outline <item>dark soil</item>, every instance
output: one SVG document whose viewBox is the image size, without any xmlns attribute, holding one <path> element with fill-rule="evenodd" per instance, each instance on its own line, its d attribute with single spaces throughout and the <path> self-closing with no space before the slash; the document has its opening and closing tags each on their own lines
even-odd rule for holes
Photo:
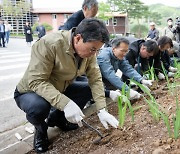
<svg viewBox="0 0 180 154">
<path fill-rule="evenodd" d="M 103 134 L 108 134 L 98 145 L 94 144 L 93 141 L 98 137 L 96 133 L 90 130 L 86 126 L 73 131 L 68 132 L 64 132 L 60 131 L 59 135 L 55 141 L 50 145 L 49 150 L 47 154 L 57 153 L 62 154 L 115 154 L 161 154 L 159 153 L 168 154 L 180 154 L 180 139 L 175 140 L 175 139 L 169 137 L 167 129 L 162 119 L 155 121 L 152 117 L 147 104 L 142 97 L 142 99 L 138 100 L 133 103 L 133 107 L 142 106 L 140 109 L 136 110 L 134 114 L 135 119 L 133 123 L 128 111 L 123 130 L 122 128 L 115 129 L 111 127 L 107 130 L 104 129 L 100 122 L 98 118 L 95 114 L 85 120 L 94 127 L 99 129 Z M 160 81 L 162 82 L 155 83 L 152 91 L 158 103 L 163 107 L 165 112 L 171 120 L 171 128 L 173 128 L 172 123 L 172 118 L 175 113 L 176 107 L 176 101 L 175 97 L 170 93 L 166 87 L 166 81 Z M 112 103 L 108 106 L 108 110 L 110 113 L 118 118 L 118 110 L 117 103 Z M 178 99 L 180 103 L 180 88 L 177 88 L 176 91 L 178 95 Z M 180 80 L 178 78 L 178 84 L 180 84 Z M 34 151 L 29 152 L 34 154 Z"/>
</svg>

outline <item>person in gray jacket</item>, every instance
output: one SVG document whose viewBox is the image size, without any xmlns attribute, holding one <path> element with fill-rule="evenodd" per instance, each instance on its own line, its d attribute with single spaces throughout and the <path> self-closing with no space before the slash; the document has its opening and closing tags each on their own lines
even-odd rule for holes
<svg viewBox="0 0 180 154">
<path fill-rule="evenodd" d="M 173 19 L 172 18 L 168 18 L 167 21 L 168 26 L 164 28 L 162 32 L 162 36 L 167 36 L 173 40 L 175 41 L 175 35 L 173 25 Z"/>
<path fill-rule="evenodd" d="M 128 51 L 129 43 L 129 41 L 125 38 L 121 38 L 123 37 L 119 38 L 115 38 L 112 42 L 112 47 L 103 48 L 97 58 L 98 62 L 101 72 L 103 79 L 104 85 L 105 83 L 106 88 L 113 89 L 117 89 L 121 90 L 124 84 L 125 84 L 118 75 L 116 75 L 117 70 L 120 69 L 124 75 L 125 75 L 131 79 L 133 79 L 140 83 L 144 84 L 146 86 L 150 86 L 152 85 L 152 81 L 143 79 L 143 77 L 130 65 L 128 61 L 124 58 Z M 140 98 L 141 94 L 136 91 L 132 89 L 130 89 L 130 99 L 136 99 Z M 126 92 L 129 88 L 126 84 L 125 87 Z"/>
</svg>

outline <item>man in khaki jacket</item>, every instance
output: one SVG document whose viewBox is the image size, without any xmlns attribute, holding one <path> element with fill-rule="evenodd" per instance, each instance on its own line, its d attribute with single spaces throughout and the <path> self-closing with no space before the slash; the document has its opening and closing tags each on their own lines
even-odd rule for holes
<svg viewBox="0 0 180 154">
<path fill-rule="evenodd" d="M 82 110 L 89 99 L 93 98 L 96 104 L 99 119 L 105 128 L 108 129 L 108 123 L 117 129 L 118 122 L 115 118 L 105 110 L 106 105 L 102 80 L 99 68 L 96 62 L 96 58 L 95 53 L 100 49 L 103 44 L 109 40 L 109 34 L 103 22 L 96 19 L 84 19 L 78 26 L 77 28 L 70 31 L 61 31 L 54 33 L 52 33 L 42 38 L 33 45 L 30 63 L 22 79 L 18 84 L 14 94 L 15 100 L 19 108 L 26 112 L 26 116 L 28 121 L 35 126 L 36 131 L 34 137 L 34 147 L 37 152 L 44 152 L 48 150 L 48 141 L 47 130 L 48 126 L 45 120 L 48 116 L 52 105 L 55 109 L 50 115 L 55 113 L 59 116 L 59 120 L 57 121 L 57 126 L 65 130 L 70 130 L 68 126 L 72 123 L 82 126 L 81 121 L 84 117 Z M 83 74 L 87 75 L 89 85 L 85 82 L 72 81 L 78 76 Z"/>
</svg>

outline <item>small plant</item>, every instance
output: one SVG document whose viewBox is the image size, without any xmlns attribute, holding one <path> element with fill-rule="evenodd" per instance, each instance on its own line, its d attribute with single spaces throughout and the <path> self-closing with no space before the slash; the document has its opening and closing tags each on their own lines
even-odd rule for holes
<svg viewBox="0 0 180 154">
<path fill-rule="evenodd" d="M 177 139 L 179 138 L 180 134 L 180 110 L 178 97 L 177 93 L 177 89 L 175 90 L 176 94 L 176 113 L 175 117 L 173 117 L 174 132 L 174 138 Z M 175 87 L 176 89 L 176 82 L 174 82 Z"/>
<path fill-rule="evenodd" d="M 151 113 L 153 118 L 157 121 L 161 120 L 159 119 L 162 118 L 168 130 L 168 133 L 170 137 L 171 135 L 171 130 L 169 121 L 168 116 L 163 110 L 164 109 L 160 106 L 161 105 L 157 103 L 155 99 L 151 94 L 149 90 L 149 89 L 146 88 L 146 87 L 139 83 L 133 80 L 130 80 L 140 87 L 142 91 L 150 97 L 149 101 L 148 99 L 145 99 L 147 98 L 143 96 L 143 97 L 148 104 L 150 113 Z"/>
<path fill-rule="evenodd" d="M 180 78 L 180 63 L 177 62 L 177 59 L 174 58 L 174 67 L 177 68 L 177 71 L 174 77 L 175 78 Z"/>
<path fill-rule="evenodd" d="M 119 121 L 119 125 L 122 129 L 123 128 L 125 120 L 127 107 L 129 108 L 132 118 L 132 121 L 134 121 L 134 111 L 129 100 L 127 96 L 129 96 L 129 90 L 127 93 L 125 90 L 125 83 L 122 88 L 121 96 L 119 96 L 118 101 L 118 107 Z M 124 107 L 123 105 L 124 103 Z"/>
<path fill-rule="evenodd" d="M 158 80 L 157 76 L 155 75 L 154 64 L 154 60 L 153 63 L 151 67 L 149 65 L 149 70 L 147 70 L 144 74 L 146 78 L 147 76 L 147 79 L 151 80 L 155 81 L 153 80 Z"/>
<path fill-rule="evenodd" d="M 161 61 L 161 66 L 163 70 L 163 74 L 165 75 L 165 79 L 166 79 L 169 92 L 172 93 L 171 88 L 171 87 L 168 76 L 167 71 L 164 66 L 162 62 Z"/>
</svg>

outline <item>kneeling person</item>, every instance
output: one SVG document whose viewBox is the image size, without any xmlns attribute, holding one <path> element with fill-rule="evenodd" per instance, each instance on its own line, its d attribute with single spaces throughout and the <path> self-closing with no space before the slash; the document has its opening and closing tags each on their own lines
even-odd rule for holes
<svg viewBox="0 0 180 154">
<path fill-rule="evenodd" d="M 104 23 L 96 19 L 84 19 L 77 27 L 69 31 L 61 31 L 47 35 L 36 42 L 32 47 L 31 58 L 29 65 L 22 79 L 18 84 L 14 94 L 15 100 L 19 108 L 26 112 L 26 116 L 28 121 L 35 126 L 34 147 L 36 152 L 44 152 L 48 150 L 48 139 L 47 132 L 48 126 L 45 120 L 49 115 L 58 116 L 54 122 L 59 127 L 65 129 L 69 129 L 68 126 L 73 123 L 82 126 L 81 120 L 85 117 L 82 111 L 88 100 L 89 100 L 93 97 L 94 101 L 95 101 L 99 119 L 105 128 L 108 128 L 108 123 L 117 129 L 118 122 L 115 118 L 105 110 L 106 104 L 103 84 L 101 74 L 97 63 L 95 54 L 105 42 L 109 41 L 109 34 Z M 87 75 L 89 86 L 86 82 L 84 83 L 73 82 L 76 77 L 83 74 Z M 50 113 L 50 110 L 52 106 L 57 109 Z M 53 118 L 50 123 L 53 124 Z M 74 129 L 78 127 L 70 127 Z"/>
<path fill-rule="evenodd" d="M 112 47 L 103 48 L 97 58 L 98 59 L 98 63 L 100 67 L 101 72 L 106 88 L 111 89 L 117 89 L 121 90 L 124 84 L 125 84 L 121 79 L 120 77 L 116 75 L 117 70 L 119 69 L 122 71 L 123 75 L 125 75 L 131 79 L 133 79 L 140 83 L 141 83 L 147 86 L 151 86 L 152 85 L 152 81 L 143 79 L 143 77 L 133 68 L 132 67 L 126 59 L 124 58 L 128 51 L 129 42 L 127 39 L 123 38 L 115 38 L 112 42 Z M 141 94 L 136 91 L 132 89 L 130 89 L 130 99 L 136 99 L 140 98 Z M 128 90 L 128 86 L 126 84 L 125 90 Z"/>
</svg>

